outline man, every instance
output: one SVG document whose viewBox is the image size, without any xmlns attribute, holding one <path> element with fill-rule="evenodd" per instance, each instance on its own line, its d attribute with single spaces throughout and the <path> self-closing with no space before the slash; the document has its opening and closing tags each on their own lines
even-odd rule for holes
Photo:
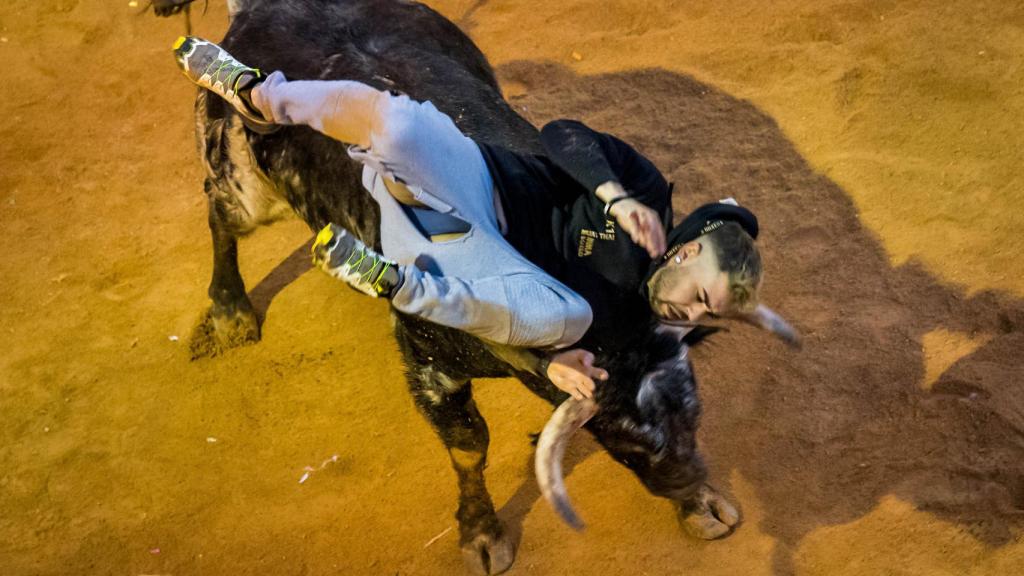
<svg viewBox="0 0 1024 576">
<path fill-rule="evenodd" d="M 273 125 L 307 125 L 350 146 L 349 156 L 364 164 L 363 183 L 381 208 L 382 257 L 339 227 L 328 227 L 318 235 L 313 258 L 322 268 L 368 294 L 388 297 L 395 308 L 497 343 L 522 348 L 564 349 L 575 344 L 595 349 L 621 348 L 650 323 L 652 312 L 663 320 L 694 322 L 705 314 L 729 314 L 753 308 L 761 278 L 761 260 L 753 243 L 758 231 L 755 216 L 737 205 L 721 203 L 702 206 L 671 231 L 671 188 L 652 163 L 622 141 L 567 120 L 548 124 L 540 134 L 547 156 L 525 156 L 466 138 L 449 118 L 432 105 L 351 81 L 287 81 L 280 72 L 267 76 L 240 63 L 213 43 L 183 37 L 175 47 L 176 58 L 188 78 L 226 99 L 255 129 L 272 129 Z M 576 398 L 593 392 L 593 378 L 606 379 L 606 372 L 593 366 L 593 355 L 581 348 L 558 353 L 535 368 Z"/>
</svg>

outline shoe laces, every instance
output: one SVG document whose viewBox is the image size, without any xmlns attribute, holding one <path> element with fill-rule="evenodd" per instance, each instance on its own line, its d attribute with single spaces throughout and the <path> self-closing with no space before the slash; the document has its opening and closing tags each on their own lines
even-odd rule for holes
<svg viewBox="0 0 1024 576">
<path fill-rule="evenodd" d="M 204 74 L 209 74 L 214 83 L 221 83 L 225 85 L 230 85 L 230 90 L 234 92 L 238 90 L 236 85 L 241 76 L 241 72 L 252 71 L 252 69 L 228 59 L 219 59 L 219 58 L 207 65 Z"/>
<path fill-rule="evenodd" d="M 350 254 L 345 263 L 349 268 L 360 274 L 359 281 L 370 283 L 371 287 L 378 293 L 382 293 L 384 290 L 382 283 L 386 272 L 391 266 L 391 262 L 376 254 L 370 257 L 366 249 L 362 248 Z M 369 267 L 363 271 L 359 271 L 368 258 L 370 258 Z M 379 273 L 376 271 L 380 267 Z"/>
</svg>

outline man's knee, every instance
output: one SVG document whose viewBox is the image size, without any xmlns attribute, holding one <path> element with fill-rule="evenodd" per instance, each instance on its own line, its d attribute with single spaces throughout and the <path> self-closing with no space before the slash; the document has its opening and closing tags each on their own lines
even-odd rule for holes
<svg viewBox="0 0 1024 576">
<path fill-rule="evenodd" d="M 423 104 L 415 101 L 404 95 L 396 96 L 389 95 L 379 99 L 375 116 L 377 120 L 373 130 L 373 139 L 372 146 L 380 156 L 387 158 L 405 158 L 418 156 L 417 148 L 430 141 L 429 128 L 423 118 Z"/>
<path fill-rule="evenodd" d="M 515 346 L 542 347 L 551 346 L 560 348 L 568 346 L 578 341 L 590 326 L 592 319 L 592 312 L 590 306 L 581 296 L 564 287 L 550 287 L 533 278 L 517 287 L 513 305 L 517 307 L 517 311 L 513 315 L 508 344 Z"/>
<path fill-rule="evenodd" d="M 566 299 L 565 332 L 563 338 L 564 345 L 568 346 L 581 340 L 593 321 L 593 315 L 591 307 L 583 297 L 571 292 L 571 296 Z"/>
</svg>

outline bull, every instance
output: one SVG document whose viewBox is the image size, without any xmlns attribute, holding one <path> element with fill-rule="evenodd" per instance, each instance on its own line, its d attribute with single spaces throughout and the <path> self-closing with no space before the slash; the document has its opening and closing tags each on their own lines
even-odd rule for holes
<svg viewBox="0 0 1024 576">
<path fill-rule="evenodd" d="M 571 525 L 581 526 L 566 497 L 560 459 L 572 431 L 584 425 L 613 457 L 633 471 L 651 493 L 674 502 L 684 531 L 707 540 L 728 535 L 740 520 L 734 507 L 706 483 L 707 472 L 695 444 L 701 405 L 687 347 L 693 335 L 681 330 L 653 325 L 628 349 L 599 354 L 596 362 L 610 372 L 609 382 L 597 388 L 593 401 L 575 402 L 527 367 L 517 350 L 495 346 L 466 334 L 395 312 L 395 333 L 404 362 L 409 392 L 447 449 L 458 477 L 460 545 L 469 568 L 484 575 L 503 572 L 513 564 L 516 545 L 497 517 L 483 477 L 489 441 L 487 425 L 474 403 L 471 380 L 480 377 L 515 377 L 540 397 L 559 407 L 539 438 L 536 467 L 542 493 Z M 299 79 L 348 79 L 432 102 L 472 138 L 523 153 L 542 153 L 537 130 L 505 102 L 491 67 L 479 49 L 455 25 L 423 4 L 400 0 L 229 0 L 231 25 L 221 45 L 243 61 Z M 379 246 L 379 213 L 376 205 L 360 184 L 361 166 L 348 157 L 345 146 L 304 127 L 286 127 L 264 134 L 246 127 L 228 104 L 202 90 L 196 100 L 195 115 L 199 155 L 204 166 L 215 265 L 208 293 L 213 303 L 191 341 L 194 356 L 202 356 L 259 339 L 259 323 L 238 268 L 237 240 L 257 228 L 294 212 L 315 231 L 332 222 L 343 225 L 370 246 Z M 159 15 L 179 12 L 193 0 L 152 0 Z M 779 333 L 789 328 L 763 307 L 754 321 Z"/>
</svg>

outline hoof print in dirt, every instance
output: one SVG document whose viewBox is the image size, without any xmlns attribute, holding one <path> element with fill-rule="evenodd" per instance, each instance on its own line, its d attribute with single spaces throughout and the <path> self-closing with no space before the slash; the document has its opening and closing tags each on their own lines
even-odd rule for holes
<svg viewBox="0 0 1024 576">
<path fill-rule="evenodd" d="M 515 544 L 503 531 L 495 536 L 484 534 L 479 534 L 469 541 L 462 544 L 461 548 L 464 562 L 467 568 L 475 574 L 480 575 L 494 575 L 503 573 L 510 568 L 515 558 Z"/>
<path fill-rule="evenodd" d="M 681 505 L 679 509 L 679 521 L 682 528 L 689 536 L 700 539 L 711 540 L 722 538 L 730 534 L 738 524 L 740 519 L 739 513 L 732 504 L 710 486 L 704 485 L 693 499 Z"/>
<path fill-rule="evenodd" d="M 254 311 L 250 307 L 246 309 L 236 308 L 229 312 L 213 305 L 203 316 L 192 332 L 189 343 L 192 360 L 211 357 L 231 349 L 258 342 L 260 338 L 260 327 L 258 319 Z"/>
</svg>

